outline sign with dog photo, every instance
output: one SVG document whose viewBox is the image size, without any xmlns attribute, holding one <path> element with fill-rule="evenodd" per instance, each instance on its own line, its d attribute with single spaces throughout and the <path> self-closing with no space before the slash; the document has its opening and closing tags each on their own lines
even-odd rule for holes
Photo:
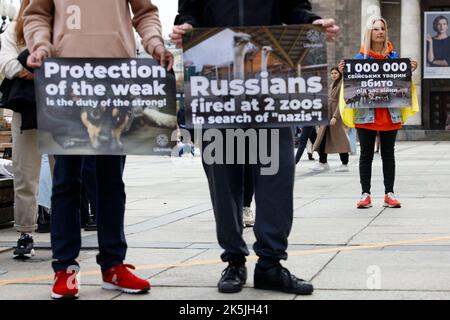
<svg viewBox="0 0 450 320">
<path fill-rule="evenodd" d="M 201 126 L 205 128 L 260 128 L 283 127 L 297 125 L 315 125 L 324 124 L 328 122 L 327 107 L 327 75 L 328 71 L 326 43 L 326 34 L 322 28 L 314 25 L 291 25 L 287 26 L 238 27 L 195 29 L 183 38 L 184 54 L 186 123 L 188 127 Z"/>
<path fill-rule="evenodd" d="M 407 107 L 412 105 L 411 83 L 412 77 L 411 63 L 410 59 L 375 59 L 371 60 L 346 60 L 344 71 L 344 96 L 347 108 L 400 108 Z"/>
<path fill-rule="evenodd" d="M 170 155 L 176 144 L 172 139 L 172 134 L 177 126 L 175 76 L 160 66 L 157 61 L 150 59 L 46 59 L 42 67 L 35 72 L 36 95 L 38 110 L 39 144 L 41 153 L 63 155 Z"/>
</svg>

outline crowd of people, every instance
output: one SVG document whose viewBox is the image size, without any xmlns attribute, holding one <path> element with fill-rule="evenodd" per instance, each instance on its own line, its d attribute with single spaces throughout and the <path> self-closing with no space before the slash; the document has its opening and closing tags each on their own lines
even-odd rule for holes
<svg viewBox="0 0 450 320">
<path fill-rule="evenodd" d="M 409 114 L 398 109 L 378 108 L 353 110 L 351 115 L 341 106 L 343 62 L 330 70 L 331 81 L 328 110 L 330 121 L 315 132 L 315 127 L 302 127 L 299 150 L 295 156 L 292 128 L 279 128 L 279 170 L 275 175 L 267 176 L 260 173 L 263 164 L 215 164 L 203 163 L 208 182 L 216 224 L 217 238 L 223 251 L 221 258 L 227 264 L 218 281 L 218 290 L 223 293 L 240 292 L 247 280 L 246 258 L 250 253 L 243 237 L 243 227 L 252 227 L 256 238 L 253 248 L 258 258 L 253 279 L 255 288 L 304 295 L 312 294 L 314 289 L 312 284 L 291 274 L 280 262 L 287 259 L 288 239 L 293 223 L 293 194 L 296 162 L 299 163 L 308 140 L 312 140 L 312 152 L 317 151 L 320 157 L 318 165 L 312 169 L 317 172 L 329 170 L 328 154 L 339 154 L 342 164 L 336 171 L 341 172 L 349 171 L 349 153 L 354 153 L 352 131 L 356 129 L 360 141 L 361 151 L 359 170 L 363 197 L 357 204 L 358 209 L 371 207 L 371 171 L 377 134 L 379 134 L 385 186 L 385 206 L 398 209 L 401 205 L 394 192 L 395 166 L 395 142 L 397 133 Z M 3 35 L 0 56 L 0 70 L 7 79 L 32 82 L 34 69 L 40 67 L 45 59 L 50 57 L 131 58 L 136 55 L 133 26 L 141 36 L 145 50 L 169 70 L 173 64 L 173 57 L 164 45 L 157 8 L 148 0 L 104 0 L 88 1 L 44 0 L 23 0 L 18 16 Z M 49 157 L 52 177 L 51 208 L 42 221 L 49 220 L 55 278 L 51 293 L 52 299 L 78 298 L 80 285 L 72 277 L 79 272 L 78 256 L 81 248 L 81 223 L 98 231 L 99 249 L 97 261 L 101 269 L 104 289 L 120 290 L 126 293 L 142 293 L 150 290 L 150 283 L 132 273 L 133 266 L 124 263 L 127 247 L 124 231 L 125 193 L 123 174 L 126 160 L 125 156 L 71 156 L 55 155 Z M 328 41 L 334 41 L 340 29 L 333 19 L 324 19 L 312 12 L 310 1 L 252 0 L 243 2 L 239 8 L 234 1 L 192 0 L 180 0 L 171 39 L 179 48 L 183 48 L 183 36 L 195 27 L 260 26 L 288 24 L 315 24 L 324 28 Z M 15 213 L 16 228 L 21 234 L 16 251 L 18 257 L 31 256 L 32 244 L 30 233 L 36 229 L 38 207 L 37 200 L 41 170 L 41 159 L 37 147 L 37 127 L 22 128 L 22 113 L 14 112 L 13 131 L 13 166 L 16 196 Z M 374 17 L 367 25 L 363 47 L 357 52 L 356 59 L 395 59 L 399 57 L 389 40 L 387 23 L 382 17 Z M 185 153 L 194 155 L 194 146 L 179 139 L 180 156 Z M 83 14 L 82 18 L 68 14 L 67 6 L 74 2 Z M 417 61 L 411 60 L 412 70 L 417 69 Z M 250 209 L 254 197 L 256 212 Z"/>
</svg>

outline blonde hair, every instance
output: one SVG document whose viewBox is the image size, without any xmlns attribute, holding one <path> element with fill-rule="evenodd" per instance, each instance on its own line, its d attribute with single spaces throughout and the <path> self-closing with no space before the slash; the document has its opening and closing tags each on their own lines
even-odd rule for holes
<svg viewBox="0 0 450 320">
<path fill-rule="evenodd" d="M 17 16 L 15 20 L 17 23 L 15 28 L 16 36 L 16 41 L 18 46 L 25 46 L 24 29 L 24 18 L 23 16 L 24 12 L 30 3 L 30 0 L 22 0 L 20 8 Z"/>
<path fill-rule="evenodd" d="M 372 48 L 372 37 L 373 27 L 376 22 L 379 21 L 383 22 L 385 26 L 386 35 L 383 52 L 386 52 L 388 49 L 389 38 L 388 35 L 388 25 L 385 19 L 381 17 L 372 17 L 367 20 L 366 28 L 364 34 L 363 49 L 364 47 L 364 58 L 367 58 L 369 52 Z"/>
</svg>

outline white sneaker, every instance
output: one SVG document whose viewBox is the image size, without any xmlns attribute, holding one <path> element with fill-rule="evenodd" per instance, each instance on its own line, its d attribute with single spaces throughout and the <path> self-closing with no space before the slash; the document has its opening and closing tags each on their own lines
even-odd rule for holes
<svg viewBox="0 0 450 320">
<path fill-rule="evenodd" d="M 343 165 L 343 164 L 334 171 L 336 172 L 349 172 L 349 170 L 348 165 Z"/>
<path fill-rule="evenodd" d="M 314 172 L 324 172 L 330 170 L 330 167 L 328 163 L 324 164 L 323 164 L 319 162 L 313 167 L 309 169 L 313 171 Z"/>
<path fill-rule="evenodd" d="M 243 210 L 243 223 L 244 227 L 253 227 L 255 223 L 255 216 L 251 208 L 249 207 L 244 207 Z"/>
</svg>

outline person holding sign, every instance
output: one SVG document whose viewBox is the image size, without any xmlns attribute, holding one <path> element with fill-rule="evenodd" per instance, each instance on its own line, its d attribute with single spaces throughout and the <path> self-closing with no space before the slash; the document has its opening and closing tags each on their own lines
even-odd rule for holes
<svg viewBox="0 0 450 320">
<path fill-rule="evenodd" d="M 406 119 L 403 117 L 401 108 L 385 108 L 381 106 L 388 103 L 381 98 L 376 101 L 380 105 L 369 108 L 357 108 L 354 110 L 352 123 L 347 125 L 356 127 L 359 137 L 361 150 L 360 163 L 360 180 L 362 188 L 362 197 L 357 203 L 357 208 L 367 208 L 372 207 L 371 192 L 371 185 L 372 165 L 374 154 L 374 150 L 377 133 L 380 132 L 381 157 L 382 156 L 385 191 L 384 206 L 392 208 L 400 208 L 401 204 L 394 192 L 395 168 L 395 158 L 394 153 L 397 134 Z M 380 18 L 371 18 L 367 23 L 363 46 L 360 51 L 355 57 L 355 59 L 400 59 L 399 55 L 394 50 L 392 44 L 389 40 L 387 24 L 386 19 Z M 414 72 L 418 65 L 416 60 L 411 60 L 411 68 Z M 342 61 L 339 65 L 339 71 L 344 72 L 345 62 Z M 370 99 L 370 97 L 360 97 L 358 104 Z"/>
<path fill-rule="evenodd" d="M 450 38 L 448 34 L 449 29 L 447 17 L 441 15 L 436 18 L 433 22 L 433 29 L 437 34 L 433 37 L 427 34 L 427 60 L 431 67 L 446 67 L 450 66 Z"/>
<path fill-rule="evenodd" d="M 146 51 L 170 69 L 173 63 L 173 55 L 164 47 L 157 7 L 152 4 L 150 0 L 97 0 L 93 1 L 71 0 L 33 0 L 25 12 L 25 39 L 31 54 L 27 64 L 34 69 L 43 65 L 43 60 L 49 57 L 62 58 L 134 58 L 136 54 L 133 25 L 143 39 L 143 44 Z M 125 156 L 96 156 L 97 197 L 97 219 L 99 250 L 97 261 L 101 267 L 104 289 L 119 290 L 128 293 L 138 293 L 147 292 L 150 288 L 150 282 L 137 277 L 129 271 L 133 266 L 124 264 L 127 247 L 124 231 L 125 191 L 122 177 L 125 163 Z M 81 246 L 80 223 L 80 193 L 82 156 L 61 156 L 56 156 L 52 202 L 51 229 L 51 238 L 54 263 L 55 279 L 52 292 L 52 298 L 57 299 L 78 297 L 79 289 L 76 275 L 79 271 L 77 260 Z M 130 7 L 134 14 L 131 18 Z"/>
<path fill-rule="evenodd" d="M 279 170 L 271 176 L 261 174 L 262 164 L 254 165 L 254 172 L 256 208 L 256 219 L 254 229 L 256 240 L 254 249 L 259 258 L 254 275 L 254 286 L 258 289 L 272 290 L 303 295 L 312 294 L 313 286 L 308 282 L 297 278 L 280 264 L 280 260 L 287 260 L 288 237 L 293 221 L 293 194 L 295 165 L 293 154 L 293 140 L 291 128 L 269 130 L 270 134 L 279 130 Z M 179 11 L 171 37 L 178 47 L 182 47 L 184 35 L 194 27 L 263 26 L 273 25 L 314 23 L 325 27 L 329 40 L 334 39 L 339 29 L 333 19 L 321 19 L 311 11 L 310 1 L 304 0 L 289 1 L 275 0 L 229 0 L 225 1 L 201 0 L 179 0 Z M 207 164 L 204 157 L 204 167 L 208 180 L 215 217 L 219 244 L 225 250 L 220 258 L 229 265 L 223 272 L 218 284 L 218 291 L 224 293 L 240 292 L 247 279 L 246 257 L 250 254 L 242 235 L 243 187 L 244 164 Z"/>
</svg>

